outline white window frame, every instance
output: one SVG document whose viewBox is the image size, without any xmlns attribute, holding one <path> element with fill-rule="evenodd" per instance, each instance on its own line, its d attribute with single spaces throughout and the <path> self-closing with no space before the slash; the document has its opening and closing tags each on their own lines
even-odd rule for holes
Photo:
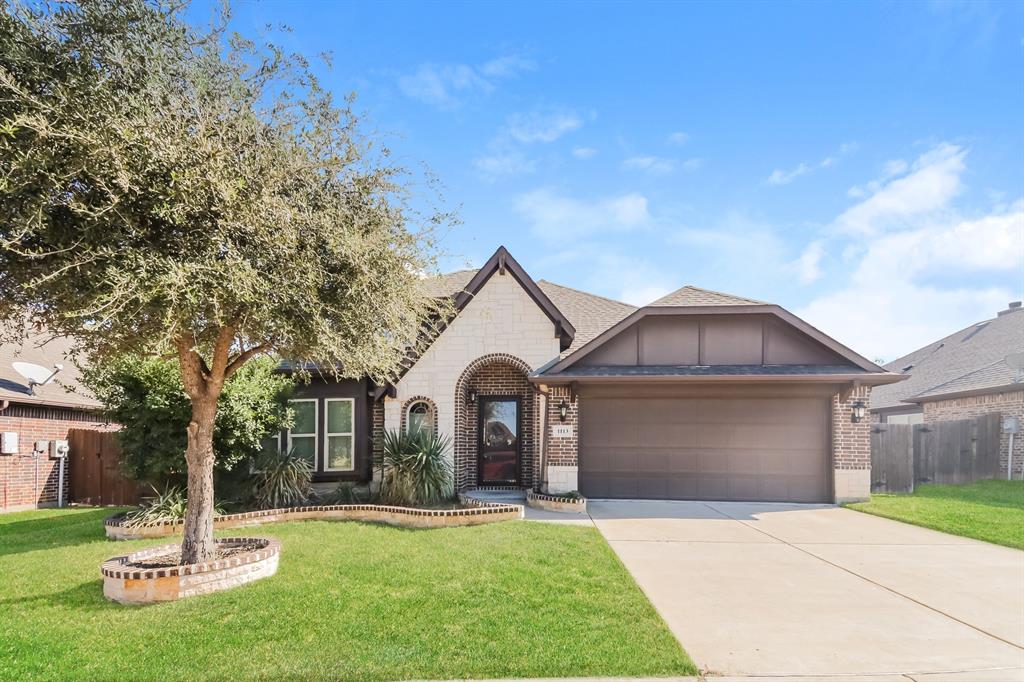
<svg viewBox="0 0 1024 682">
<path fill-rule="evenodd" d="M 307 438 L 312 436 L 314 440 L 314 458 L 313 465 L 315 470 L 317 461 L 320 457 L 319 436 L 319 422 L 320 418 L 319 409 L 319 399 L 313 398 L 307 399 L 291 399 L 288 401 L 289 405 L 293 403 L 310 402 L 314 403 L 314 432 L 311 434 L 296 434 L 301 438 Z M 287 452 L 292 453 L 292 443 L 293 435 L 290 427 L 287 434 Z"/>
<path fill-rule="evenodd" d="M 325 472 L 351 472 L 355 471 L 355 461 L 356 457 L 355 446 L 355 424 L 356 420 L 354 398 L 325 398 L 325 433 L 324 446 L 322 454 L 322 470 Z M 329 461 L 330 439 L 333 436 L 348 436 L 350 440 L 351 446 L 350 450 L 352 463 L 351 467 L 345 468 L 330 468 L 328 465 Z M 351 417 L 350 424 L 350 430 L 346 432 L 333 432 L 329 431 L 329 403 L 334 402 L 347 402 L 351 404 L 350 413 Z"/>
<path fill-rule="evenodd" d="M 432 404 L 426 400 L 420 399 L 411 402 L 406 409 L 406 431 L 410 433 L 412 417 L 412 409 L 421 404 L 427 408 L 426 415 L 428 422 L 427 427 L 429 435 L 433 436 L 435 415 L 434 414 L 434 408 Z"/>
</svg>

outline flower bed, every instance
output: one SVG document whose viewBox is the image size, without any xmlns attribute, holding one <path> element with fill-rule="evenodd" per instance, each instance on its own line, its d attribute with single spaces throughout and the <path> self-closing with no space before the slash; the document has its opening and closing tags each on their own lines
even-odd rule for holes
<svg viewBox="0 0 1024 682">
<path fill-rule="evenodd" d="M 199 564 L 179 565 L 165 564 L 168 557 L 175 557 L 179 548 L 177 544 L 165 545 L 109 559 L 101 565 L 104 597 L 123 604 L 146 604 L 167 601 L 228 589 L 274 575 L 277 570 L 281 545 L 275 540 L 264 538 L 228 538 L 215 540 L 219 550 L 228 550 L 223 558 Z"/>
<path fill-rule="evenodd" d="M 574 496 L 550 495 L 539 493 L 532 491 L 528 491 L 526 495 L 526 501 L 528 506 L 549 511 L 582 513 L 586 513 L 587 509 L 587 502 L 586 498 L 578 495 Z"/>
<path fill-rule="evenodd" d="M 370 504 L 310 506 L 264 510 L 217 516 L 214 520 L 214 529 L 248 526 L 281 521 L 325 520 L 375 522 L 410 528 L 433 528 L 474 525 L 524 518 L 522 505 L 489 503 L 460 496 L 460 500 L 467 507 L 452 509 L 426 509 Z M 105 531 L 109 539 L 120 540 L 164 537 L 182 533 L 183 523 L 178 521 L 163 521 L 151 523 L 128 525 L 123 517 L 116 516 L 105 519 Z"/>
</svg>

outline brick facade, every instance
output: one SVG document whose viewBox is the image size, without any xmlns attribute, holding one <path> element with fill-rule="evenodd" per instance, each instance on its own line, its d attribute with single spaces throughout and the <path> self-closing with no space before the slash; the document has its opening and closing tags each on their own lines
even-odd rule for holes
<svg viewBox="0 0 1024 682">
<path fill-rule="evenodd" d="M 477 459 L 479 432 L 479 400 L 473 404 L 467 397 L 474 390 L 478 396 L 501 396 L 518 397 L 520 402 L 520 487 L 532 487 L 535 471 L 537 424 L 537 394 L 526 378 L 530 368 L 521 360 L 509 354 L 492 354 L 477 359 L 468 366 L 459 378 L 455 387 L 454 461 L 457 490 L 462 491 L 476 486 L 478 482 Z"/>
<path fill-rule="evenodd" d="M 33 446 L 36 441 L 67 440 L 69 429 L 93 428 L 107 430 L 111 428 L 99 417 L 89 411 L 42 406 L 12 404 L 0 413 L 0 432 L 14 432 L 18 434 L 18 453 L 13 455 L 0 455 L 0 512 L 14 511 L 39 507 L 54 506 L 58 503 L 59 460 L 50 458 L 48 451 L 33 457 Z M 64 471 L 64 501 L 68 501 L 71 470 L 67 459 Z"/>
<path fill-rule="evenodd" d="M 951 420 L 968 419 L 991 413 L 1000 413 L 1003 417 L 1016 416 L 1024 427 L 1024 388 L 1018 390 L 982 395 L 960 397 L 923 403 L 925 423 Z M 1019 433 L 1014 437 L 1013 458 L 1013 469 L 1014 477 L 1024 477 L 1024 433 Z M 1005 477 L 1009 447 L 1009 434 L 1001 432 L 1000 447 L 1000 472 Z"/>
<path fill-rule="evenodd" d="M 869 404 L 870 387 L 859 387 L 843 398 L 839 393 L 833 395 L 831 403 L 831 441 L 833 469 L 833 487 L 834 501 L 838 503 L 868 499 L 870 495 L 871 446 L 870 448 L 871 417 L 868 413 L 860 422 L 854 423 L 852 417 L 853 405 L 857 400 Z"/>
</svg>

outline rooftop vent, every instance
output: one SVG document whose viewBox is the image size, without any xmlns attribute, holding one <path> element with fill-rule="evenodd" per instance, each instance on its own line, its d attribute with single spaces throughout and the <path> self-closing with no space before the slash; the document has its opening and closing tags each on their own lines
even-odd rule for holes
<svg viewBox="0 0 1024 682">
<path fill-rule="evenodd" d="M 1008 304 L 1008 308 L 998 313 L 999 316 L 1022 310 L 1022 301 L 1013 301 Z"/>
</svg>

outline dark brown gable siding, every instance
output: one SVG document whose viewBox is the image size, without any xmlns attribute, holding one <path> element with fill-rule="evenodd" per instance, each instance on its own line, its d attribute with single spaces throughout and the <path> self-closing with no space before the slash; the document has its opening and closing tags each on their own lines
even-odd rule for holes
<svg viewBox="0 0 1024 682">
<path fill-rule="evenodd" d="M 372 461 L 371 452 L 373 432 L 373 412 L 367 379 L 351 379 L 339 380 L 312 378 L 309 384 L 299 385 L 292 396 L 293 399 L 307 399 L 314 398 L 318 400 L 318 449 L 316 470 L 314 474 L 314 482 L 346 481 L 365 482 L 372 478 Z M 326 411 L 325 400 L 331 398 L 354 398 L 354 472 L 324 472 L 323 467 L 323 456 L 326 446 Z M 282 442 L 286 443 L 286 434 L 282 433 Z"/>
</svg>

